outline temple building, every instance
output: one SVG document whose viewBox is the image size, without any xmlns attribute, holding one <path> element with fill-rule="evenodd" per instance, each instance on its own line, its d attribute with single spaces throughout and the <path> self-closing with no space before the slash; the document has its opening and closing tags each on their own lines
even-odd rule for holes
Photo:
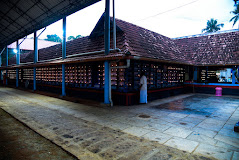
<svg viewBox="0 0 239 160">
<path fill-rule="evenodd" d="M 59 44 L 38 50 L 38 62 L 33 64 L 34 56 L 34 51 L 23 53 L 20 58 L 20 65 L 16 65 L 16 56 L 10 59 L 8 68 L 3 61 L 0 69 L 4 74 L 8 69 L 8 85 L 14 86 L 16 82 L 16 68 L 19 68 L 19 87 L 33 88 L 33 67 L 36 67 L 36 74 L 37 90 L 41 90 L 61 94 L 62 72 L 62 64 L 65 64 L 66 95 L 89 99 L 93 99 L 97 101 L 103 102 L 104 96 L 104 60 L 110 61 L 112 99 L 114 104 L 125 105 L 139 104 L 139 83 L 141 71 L 145 71 L 148 83 L 148 100 L 151 101 L 157 99 L 184 93 L 196 92 L 199 93 L 209 93 L 214 94 L 216 86 L 222 87 L 222 94 L 239 95 L 238 73 L 239 59 L 239 31 L 235 30 L 177 38 L 173 39 L 167 37 L 135 25 L 118 19 L 116 19 L 116 49 L 111 49 L 110 54 L 104 55 L 104 16 L 102 16 L 89 36 L 66 42 L 66 59 L 61 60 L 62 52 L 62 45 Z M 111 48 L 113 48 L 113 41 L 111 32 Z M 26 86 L 26 80 L 30 84 Z M 111 31 L 113 26 L 111 22 Z"/>
</svg>

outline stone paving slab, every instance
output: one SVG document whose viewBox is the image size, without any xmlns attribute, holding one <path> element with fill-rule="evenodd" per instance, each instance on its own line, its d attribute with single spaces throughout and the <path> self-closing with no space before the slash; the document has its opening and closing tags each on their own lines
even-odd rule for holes
<svg viewBox="0 0 239 160">
<path fill-rule="evenodd" d="M 227 143 L 221 142 L 223 141 L 218 141 L 215 145 L 215 146 L 220 147 L 226 149 L 233 150 L 231 151 L 239 152 L 239 148 L 237 147 L 233 147 L 235 146 L 230 145 Z"/>
<path fill-rule="evenodd" d="M 215 145 L 218 141 L 213 138 L 209 137 L 205 135 L 203 135 L 199 133 L 194 132 L 190 134 L 186 139 L 194 141 L 203 143 L 208 144 Z"/>
<path fill-rule="evenodd" d="M 152 102 L 145 105 L 131 106 L 129 107 L 121 106 L 110 108 L 102 108 L 83 105 L 54 98 L 8 88 L 0 88 L 0 106 L 4 109 L 42 135 L 50 139 L 75 155 L 79 158 L 90 159 L 116 159 L 138 158 L 152 159 L 158 156 L 158 159 L 165 157 L 171 158 L 177 156 L 183 160 L 186 153 L 186 159 L 195 159 L 194 153 L 203 154 L 206 156 L 212 156 L 219 159 L 229 158 L 230 159 L 237 155 L 239 144 L 237 133 L 231 133 L 230 130 L 235 124 L 239 110 L 239 97 L 217 97 L 200 94 L 195 94 L 182 95 Z M 161 153 L 164 149 L 174 152 L 171 148 L 165 146 L 169 146 L 183 150 L 176 155 L 167 152 Z M 136 145 L 135 150 L 121 151 L 121 145 L 125 150 L 130 145 L 124 141 L 132 142 L 132 146 Z M 208 144 L 212 151 L 206 153 L 204 149 Z M 150 118 L 140 118 L 141 115 L 145 115 Z M 225 111 L 225 106 L 228 106 L 229 111 Z M 229 152 L 219 152 L 224 149 Z M 121 139 L 120 143 L 115 139 Z M 115 140 L 109 145 L 113 138 Z M 157 152 L 159 147 L 161 152 Z M 199 160 L 204 158 L 199 156 Z M 175 149 L 175 152 L 179 150 Z"/>
<path fill-rule="evenodd" d="M 175 148 L 186 151 L 190 152 L 190 153 L 194 151 L 198 145 L 199 143 L 197 142 L 185 139 L 176 137 L 173 137 L 173 138 L 166 142 L 165 144 L 174 148 Z"/>
<path fill-rule="evenodd" d="M 238 160 L 239 158 L 239 152 L 234 152 L 232 160 Z"/>
<path fill-rule="evenodd" d="M 203 128 L 197 126 L 192 129 L 194 132 L 195 133 L 207 136 L 213 138 L 218 134 L 218 132 Z"/>
<path fill-rule="evenodd" d="M 238 132 L 236 132 L 232 131 L 232 128 L 226 129 L 222 128 L 218 133 L 218 134 L 231 137 L 236 138 L 238 138 L 239 140 L 239 136 Z"/>
<path fill-rule="evenodd" d="M 179 128 L 191 129 L 195 127 L 196 125 L 197 127 L 197 124 L 189 122 L 186 122 L 181 119 L 179 120 L 178 121 L 173 123 L 174 124 L 177 126 L 181 127 Z"/>
<path fill-rule="evenodd" d="M 139 128 L 134 126 L 129 128 L 128 128 L 124 130 L 123 131 L 130 134 L 135 136 L 140 137 L 150 132 L 150 130 L 142 128 Z"/>
<path fill-rule="evenodd" d="M 231 150 L 218 147 L 216 147 L 212 145 L 204 144 L 200 144 L 195 151 L 195 153 L 204 153 L 206 155 L 213 155 L 213 157 L 224 160 L 230 160 L 232 156 L 233 152 L 232 150 L 231 152 Z"/>
<path fill-rule="evenodd" d="M 170 127 L 170 128 L 163 132 L 163 133 L 171 135 L 177 137 L 185 138 L 189 136 L 192 132 L 191 130 L 184 129 L 180 127 Z"/>
<path fill-rule="evenodd" d="M 186 122 L 192 123 L 196 125 L 197 125 L 201 122 L 203 121 L 203 120 L 199 118 L 191 117 L 188 116 L 180 120 L 182 122 L 188 123 Z"/>
<path fill-rule="evenodd" d="M 166 124 L 162 124 L 153 123 L 149 124 L 143 127 L 143 128 L 157 131 L 162 132 L 170 128 L 170 126 Z"/>
<path fill-rule="evenodd" d="M 237 138 L 233 138 L 228 136 L 224 136 L 219 134 L 215 136 L 215 139 L 228 144 L 238 148 L 239 144 L 239 139 Z"/>
<path fill-rule="evenodd" d="M 147 139 L 159 142 L 160 144 L 164 144 L 166 142 L 173 137 L 171 136 L 160 132 L 154 131 L 150 131 L 150 132 L 143 135 L 142 137 Z"/>
</svg>

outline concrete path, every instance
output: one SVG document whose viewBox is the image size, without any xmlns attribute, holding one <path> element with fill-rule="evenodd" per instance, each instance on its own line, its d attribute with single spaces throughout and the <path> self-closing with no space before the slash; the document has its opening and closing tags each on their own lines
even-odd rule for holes
<svg viewBox="0 0 239 160">
<path fill-rule="evenodd" d="M 153 159 L 153 158 L 160 159 L 203 159 L 206 157 L 198 156 L 201 154 L 219 159 L 237 160 L 239 155 L 239 134 L 231 131 L 233 131 L 233 126 L 238 119 L 239 111 L 239 101 L 238 97 L 216 97 L 208 95 L 193 95 L 193 94 L 178 96 L 152 102 L 146 105 L 134 106 L 127 107 L 121 106 L 110 108 L 98 108 L 65 101 L 59 99 L 53 98 L 9 88 L 0 88 L 0 106 L 6 111 L 14 116 L 45 137 L 51 140 L 76 156 L 80 159 Z"/>
</svg>

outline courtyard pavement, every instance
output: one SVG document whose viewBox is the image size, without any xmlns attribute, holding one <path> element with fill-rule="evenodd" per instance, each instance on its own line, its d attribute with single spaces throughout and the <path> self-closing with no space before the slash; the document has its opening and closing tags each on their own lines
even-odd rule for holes
<svg viewBox="0 0 239 160">
<path fill-rule="evenodd" d="M 92 157 L 94 152 L 99 159 L 103 158 L 106 159 L 128 157 L 124 159 L 129 159 L 129 152 L 135 152 L 134 159 L 153 159 L 154 156 L 170 152 L 174 153 L 177 152 L 170 147 L 185 151 L 188 157 L 182 159 L 194 159 L 188 156 L 203 154 L 208 157 L 213 157 L 218 159 L 235 160 L 239 160 L 239 133 L 233 132 L 234 124 L 239 121 L 239 97 L 229 96 L 215 97 L 214 95 L 196 94 L 187 94 L 154 101 L 145 105 L 125 106 L 119 106 L 111 108 L 103 108 L 88 106 L 59 99 L 31 93 L 10 88 L 0 87 L 0 107 L 24 123 L 37 132 L 75 155 L 79 158 Z M 182 153 L 169 156 L 164 155 L 161 159 L 168 159 L 182 156 Z M 116 145 L 110 149 L 106 147 L 113 141 Z M 158 149 L 157 144 L 164 146 L 168 146 L 169 148 Z M 103 142 L 98 140 L 102 136 L 107 139 Z M 75 144 L 81 143 L 81 148 Z M 90 141 L 88 136 L 92 136 Z"/>
</svg>

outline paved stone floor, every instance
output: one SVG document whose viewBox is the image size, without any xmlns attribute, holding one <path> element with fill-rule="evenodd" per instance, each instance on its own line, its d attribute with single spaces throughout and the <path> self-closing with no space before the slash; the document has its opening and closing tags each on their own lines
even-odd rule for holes
<svg viewBox="0 0 239 160">
<path fill-rule="evenodd" d="M 37 132 L 46 137 L 81 159 L 145 159 L 204 159 L 200 154 L 209 157 L 213 157 L 218 159 L 235 160 L 239 160 L 239 134 L 233 131 L 233 126 L 239 119 L 239 97 L 226 96 L 220 97 L 216 97 L 212 95 L 192 94 L 183 95 L 160 100 L 154 101 L 146 105 L 130 106 L 131 107 L 120 106 L 109 108 L 99 108 L 66 101 L 54 98 L 13 89 L 0 87 L 0 106 L 6 111 L 30 127 Z"/>
</svg>

